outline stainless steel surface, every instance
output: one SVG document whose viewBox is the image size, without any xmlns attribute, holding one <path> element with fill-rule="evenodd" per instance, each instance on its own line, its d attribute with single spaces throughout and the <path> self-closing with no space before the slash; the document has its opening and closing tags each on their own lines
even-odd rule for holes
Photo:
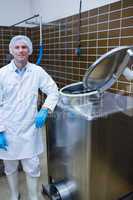
<svg viewBox="0 0 133 200">
<path fill-rule="evenodd" d="M 95 90 L 90 90 L 84 87 L 83 82 L 79 82 L 75 83 L 69 84 L 69 88 L 68 86 L 63 86 L 65 87 L 61 88 L 60 92 L 61 96 L 73 98 L 74 96 L 74 98 L 77 97 L 81 97 L 95 95 L 96 93 L 96 96 L 99 92 Z"/>
<path fill-rule="evenodd" d="M 132 189 L 133 183 L 133 154 L 133 136 L 132 131 L 133 127 L 132 123 L 133 117 L 133 98 L 105 92 L 117 79 L 123 71 L 131 62 L 132 53 L 129 47 L 119 47 L 104 55 L 93 64 L 85 75 L 83 82 L 76 83 L 63 87 L 60 92 L 60 99 L 54 113 L 49 117 L 47 131 L 48 159 L 48 165 L 49 185 L 44 187 L 44 193 L 52 200 L 116 200 Z"/>
<path fill-rule="evenodd" d="M 72 193 L 72 198 L 69 200 L 116 200 L 116 199 L 132 189 L 133 179 L 132 171 L 133 167 L 133 161 L 132 157 L 133 147 L 132 120 L 133 118 L 126 115 L 119 110 L 119 106 L 117 106 L 117 99 L 115 94 L 105 93 L 102 99 L 103 106 L 99 116 L 95 110 L 91 113 L 88 109 L 88 118 L 87 115 L 87 110 L 85 115 L 84 112 L 85 108 L 89 106 L 82 107 L 79 113 L 71 104 L 65 104 L 60 100 L 55 112 L 49 119 L 47 133 L 48 155 L 48 173 L 52 184 L 57 184 L 61 181 L 71 181 L 75 182 L 75 193 Z M 122 97 L 124 102 L 127 97 Z M 63 198 L 58 200 L 64 200 Z M 126 106 L 123 111 L 127 108 Z"/>
<path fill-rule="evenodd" d="M 84 87 L 89 89 L 90 90 L 99 90 L 102 92 L 111 87 L 116 81 L 122 73 L 125 68 L 126 67 L 127 67 L 129 63 L 132 58 L 132 51 L 133 47 L 124 46 L 122 47 L 123 46 L 115 48 L 103 55 L 90 66 L 86 72 L 84 77 L 83 79 Z"/>
</svg>

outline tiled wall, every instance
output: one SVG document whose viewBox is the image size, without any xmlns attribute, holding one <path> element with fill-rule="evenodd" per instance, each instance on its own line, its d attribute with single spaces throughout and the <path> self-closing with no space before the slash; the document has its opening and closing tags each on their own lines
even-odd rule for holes
<svg viewBox="0 0 133 200">
<path fill-rule="evenodd" d="M 51 74 L 58 84 L 61 87 L 67 84 L 78 81 L 82 79 L 87 67 L 93 63 L 97 58 L 111 49 L 117 46 L 124 45 L 133 45 L 133 0 L 121 0 L 121 1 L 98 8 L 82 13 L 80 33 L 81 43 L 81 53 L 79 58 L 75 53 L 75 49 L 78 45 L 79 16 L 77 15 L 72 16 L 53 22 L 56 25 L 43 26 L 43 35 L 44 53 L 41 65 Z M 8 63 L 11 58 L 9 54 L 8 46 L 10 40 L 12 36 L 20 34 L 24 34 L 30 36 L 33 42 L 34 48 L 33 56 L 30 59 L 35 62 L 36 62 L 38 52 L 39 48 L 39 28 L 22 28 L 0 27 L 0 67 L 1 67 Z M 122 75 L 117 82 L 112 88 L 112 91 L 119 92 L 124 94 L 133 95 L 133 82 L 126 81 Z M 3 166 L 0 159 L 1 176 L 3 172 Z"/>
<path fill-rule="evenodd" d="M 121 1 L 98 8 L 82 13 L 81 18 L 80 38 L 81 40 L 81 53 L 79 58 L 75 53 L 75 48 L 78 47 L 78 41 L 79 19 L 78 15 L 71 16 L 54 22 L 52 23 L 56 25 L 43 26 L 43 35 L 44 53 L 41 65 L 51 74 L 58 84 L 61 87 L 67 84 L 78 81 L 82 79 L 87 67 L 93 63 L 97 58 L 111 49 L 117 46 L 124 45 L 133 45 L 133 0 L 121 0 Z M 30 59 L 35 62 L 36 62 L 38 52 L 39 48 L 39 28 L 22 28 L 0 27 L 0 67 L 1 67 L 8 63 L 11 58 L 9 54 L 8 46 L 10 40 L 14 35 L 23 34 L 30 36 L 33 42 L 34 48 L 33 56 Z M 133 94 L 133 82 L 126 81 L 122 75 L 117 82 L 112 88 L 112 91 L 119 92 L 130 95 Z M 3 166 L 0 159 L 0 168 L 1 170 L 0 177 L 3 173 Z"/>
<path fill-rule="evenodd" d="M 81 18 L 80 39 L 81 37 L 81 53 L 79 58 L 75 53 L 75 49 L 78 45 L 79 16 L 77 15 L 72 16 L 53 22 L 56 25 L 43 26 L 43 41 L 45 45 L 45 50 L 42 62 L 42 64 L 46 69 L 54 78 L 60 86 L 60 87 L 67 84 L 81 80 L 85 72 L 87 67 L 93 63 L 97 58 L 111 49 L 117 46 L 124 45 L 133 45 L 133 0 L 122 0 L 117 2 L 82 13 Z M 113 91 L 121 92 L 125 91 L 129 94 L 133 93 L 133 86 L 132 82 L 126 81 L 122 75 L 117 83 L 113 87 Z M 32 37 L 34 41 L 34 46 L 36 50 L 34 52 L 34 60 L 36 57 L 38 46 L 39 31 L 35 28 L 32 32 Z"/>
<path fill-rule="evenodd" d="M 30 28 L 14 27 L 10 28 L 12 27 L 6 27 L 2 26 L 4 27 L 0 27 L 0 67 L 4 66 L 5 64 L 9 63 L 9 62 L 11 59 L 11 55 L 9 53 L 9 43 L 12 37 L 19 34 L 24 35 L 31 36 L 31 30 Z"/>
<path fill-rule="evenodd" d="M 56 81 L 60 87 L 70 83 L 75 82 L 82 80 L 84 74 L 88 66 L 92 64 L 95 60 L 108 51 L 113 48 L 117 46 L 124 45 L 133 45 L 133 0 L 123 0 L 88 11 L 82 13 L 81 18 L 80 36 L 81 42 L 81 52 L 80 56 L 75 55 L 75 50 L 78 46 L 79 28 L 79 15 L 72 16 L 52 22 L 53 25 L 48 25 L 43 26 L 43 35 L 44 53 L 41 64 L 53 77 Z M 13 35 L 21 34 L 25 34 L 31 37 L 33 44 L 34 48 L 33 55 L 31 58 L 32 61 L 36 62 L 39 49 L 39 28 L 22 28 L 0 27 L 0 66 L 5 65 L 10 60 L 8 49 L 8 45 L 10 40 Z M 133 93 L 133 82 L 126 81 L 122 75 L 117 82 L 112 88 L 113 91 L 120 92 L 125 92 L 129 95 Z"/>
</svg>

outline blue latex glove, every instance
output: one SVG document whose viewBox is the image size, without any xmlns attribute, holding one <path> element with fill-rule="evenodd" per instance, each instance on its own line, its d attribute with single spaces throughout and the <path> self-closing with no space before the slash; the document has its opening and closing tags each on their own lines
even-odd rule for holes
<svg viewBox="0 0 133 200">
<path fill-rule="evenodd" d="M 4 132 L 0 132 L 0 149 L 8 150 L 7 149 L 7 145 L 8 147 L 7 143 Z"/>
<path fill-rule="evenodd" d="M 46 120 L 48 115 L 48 109 L 46 108 L 42 108 L 38 113 L 35 119 L 35 124 L 36 128 L 42 128 L 45 123 Z"/>
</svg>

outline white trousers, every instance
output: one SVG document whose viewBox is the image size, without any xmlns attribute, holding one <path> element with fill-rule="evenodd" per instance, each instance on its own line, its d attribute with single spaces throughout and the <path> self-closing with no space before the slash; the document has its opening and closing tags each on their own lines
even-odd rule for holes
<svg viewBox="0 0 133 200">
<path fill-rule="evenodd" d="M 38 156 L 35 157 L 26 159 L 24 159 L 20 160 L 24 171 L 30 176 L 33 177 L 39 177 L 40 175 L 40 162 Z M 19 160 L 3 160 L 5 169 L 5 173 L 7 176 L 12 174 L 18 170 L 18 168 Z"/>
</svg>

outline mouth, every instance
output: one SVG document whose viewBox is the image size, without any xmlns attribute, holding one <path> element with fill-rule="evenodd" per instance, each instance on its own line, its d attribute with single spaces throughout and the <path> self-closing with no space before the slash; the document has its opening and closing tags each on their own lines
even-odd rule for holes
<svg viewBox="0 0 133 200">
<path fill-rule="evenodd" d="M 27 56 L 23 55 L 18 55 L 18 58 L 25 58 Z"/>
</svg>

